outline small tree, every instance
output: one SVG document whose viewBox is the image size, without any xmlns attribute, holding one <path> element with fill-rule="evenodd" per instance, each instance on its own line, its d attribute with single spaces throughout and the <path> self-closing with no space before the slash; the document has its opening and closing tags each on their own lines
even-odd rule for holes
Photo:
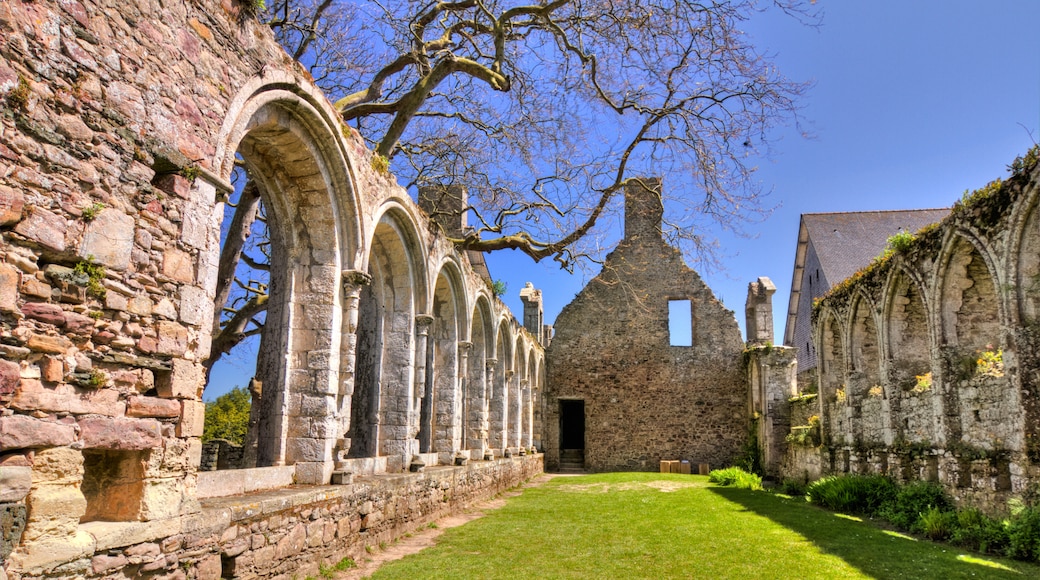
<svg viewBox="0 0 1040 580">
<path fill-rule="evenodd" d="M 251 397 L 249 392 L 244 388 L 236 386 L 234 389 L 210 402 L 206 403 L 206 411 L 202 441 L 206 442 L 212 439 L 224 439 L 239 445 L 244 443 L 250 416 Z"/>
</svg>

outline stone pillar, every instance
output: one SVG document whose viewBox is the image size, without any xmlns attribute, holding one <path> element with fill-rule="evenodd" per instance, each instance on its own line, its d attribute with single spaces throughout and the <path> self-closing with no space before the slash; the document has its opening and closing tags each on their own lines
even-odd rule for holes
<svg viewBox="0 0 1040 580">
<path fill-rule="evenodd" d="M 759 346 L 747 349 L 747 377 L 750 390 L 749 396 L 751 421 L 755 422 L 762 466 L 768 475 L 779 475 L 783 458 L 787 450 L 786 436 L 791 430 L 789 400 L 797 391 L 797 349 L 791 347 Z"/>
<path fill-rule="evenodd" d="M 521 399 L 523 402 L 522 416 L 523 432 L 520 443 L 521 447 L 529 449 L 532 445 L 533 419 L 532 392 L 529 379 L 526 379 L 521 382 Z"/>
<path fill-rule="evenodd" d="M 513 378 L 518 375 L 514 370 L 508 369 L 504 372 L 505 377 L 502 395 L 501 408 L 501 431 L 499 439 L 504 453 L 510 446 L 510 414 L 509 412 L 511 388 L 513 383 Z"/>
<path fill-rule="evenodd" d="M 426 366 L 429 329 L 434 320 L 433 316 L 422 314 L 415 316 L 415 331 L 416 335 L 415 356 L 415 378 L 411 409 L 409 411 L 409 431 L 410 449 L 406 452 L 413 457 L 405 457 L 405 464 L 412 464 L 411 469 L 416 470 L 415 463 L 422 463 L 417 456 L 418 450 L 418 441 L 414 439 L 418 435 L 419 427 L 419 417 L 421 406 L 421 401 L 426 395 Z"/>
<path fill-rule="evenodd" d="M 360 294 L 363 288 L 371 283 L 372 279 L 367 273 L 357 270 L 344 270 L 342 274 L 344 321 L 344 328 L 340 355 L 341 357 L 338 394 L 336 403 L 337 421 L 339 425 L 339 437 L 334 453 L 334 459 L 342 461 L 346 458 L 351 442 L 346 436 L 350 428 L 352 401 L 356 383 L 357 355 L 357 334 L 359 319 Z"/>
<path fill-rule="evenodd" d="M 468 360 L 469 352 L 472 347 L 472 342 L 462 341 L 458 343 L 458 372 L 459 388 L 462 407 L 461 412 L 461 422 L 462 438 L 461 449 L 467 449 L 471 446 L 471 442 L 474 438 L 470 417 L 470 409 L 473 402 L 470 391 L 469 380 L 469 369 Z"/>
<path fill-rule="evenodd" d="M 532 282 L 527 282 L 525 286 L 520 292 L 520 297 L 524 307 L 523 322 L 524 326 L 541 344 L 545 345 L 542 334 L 543 322 L 543 316 L 542 295 L 541 291 L 534 288 Z"/>
<path fill-rule="evenodd" d="M 481 445 L 482 449 L 485 453 L 491 448 L 490 433 L 490 405 L 494 395 L 494 381 L 497 362 L 496 358 L 489 358 L 485 360 L 485 371 L 486 375 L 485 384 L 485 392 L 482 398 L 483 402 L 481 429 Z"/>
<path fill-rule="evenodd" d="M 757 281 L 749 283 L 745 310 L 746 314 L 747 345 L 759 345 L 772 344 L 774 333 L 772 307 L 772 297 L 776 290 L 775 286 L 768 277 L 759 277 Z"/>
</svg>

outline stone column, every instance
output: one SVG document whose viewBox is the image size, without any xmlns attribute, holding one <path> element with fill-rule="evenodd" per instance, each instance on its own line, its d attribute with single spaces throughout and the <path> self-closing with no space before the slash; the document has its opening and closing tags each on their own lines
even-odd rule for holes
<svg viewBox="0 0 1040 580">
<path fill-rule="evenodd" d="M 458 367 L 457 371 L 459 383 L 459 388 L 461 400 L 461 430 L 462 438 L 461 449 L 468 449 L 473 438 L 472 434 L 472 426 L 470 423 L 470 408 L 472 404 L 469 388 L 468 371 L 468 358 L 469 352 L 472 346 L 471 342 L 462 341 L 457 344 L 458 350 Z"/>
<path fill-rule="evenodd" d="M 534 390 L 530 385 L 530 380 L 525 387 L 523 392 L 525 424 L 525 434 L 523 446 L 529 449 L 533 447 L 534 417 L 534 403 L 533 396 Z"/>
<path fill-rule="evenodd" d="M 482 434 L 481 439 L 481 445 L 486 455 L 491 446 L 490 435 L 490 404 L 494 394 L 494 381 L 497 362 L 496 358 L 489 358 L 485 360 L 485 370 L 486 374 L 485 385 L 485 392 L 483 396 L 483 403 L 481 427 Z"/>
<path fill-rule="evenodd" d="M 429 329 L 434 320 L 433 316 L 424 314 L 415 316 L 415 331 L 416 335 L 415 356 L 415 371 L 414 394 L 409 415 L 409 435 L 411 449 L 407 452 L 413 457 L 405 457 L 406 464 L 410 463 L 410 468 L 414 471 L 420 470 L 422 461 L 415 455 L 418 451 L 418 443 L 415 439 L 419 430 L 419 418 L 421 406 L 421 399 L 426 396 L 426 366 Z"/>
<path fill-rule="evenodd" d="M 510 395 L 513 378 L 517 373 L 513 370 L 508 369 L 504 371 L 505 377 L 501 405 L 502 409 L 501 424 L 501 433 L 499 437 L 504 454 L 510 446 L 510 415 L 509 411 L 510 401 Z"/>
<path fill-rule="evenodd" d="M 339 387 L 336 404 L 337 420 L 339 427 L 339 436 L 334 452 L 334 460 L 342 464 L 349 451 L 351 440 L 345 437 L 350 428 L 352 402 L 356 381 L 357 332 L 358 328 L 360 295 L 363 288 L 371 283 L 372 279 L 367 273 L 357 270 L 344 270 L 341 275 L 343 291 L 344 327 L 340 356 L 341 360 L 339 378 Z"/>
<path fill-rule="evenodd" d="M 525 378 L 520 380 L 519 401 L 520 415 L 518 418 L 519 431 L 517 439 L 517 446 L 521 449 L 526 449 L 530 447 L 531 434 L 530 395 L 531 391 L 530 386 L 530 380 Z"/>
</svg>

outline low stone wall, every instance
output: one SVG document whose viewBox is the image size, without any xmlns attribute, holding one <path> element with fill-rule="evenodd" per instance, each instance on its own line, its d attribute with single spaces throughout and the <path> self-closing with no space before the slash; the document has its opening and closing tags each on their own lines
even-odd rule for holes
<svg viewBox="0 0 1040 580">
<path fill-rule="evenodd" d="M 12 554 L 20 574 L 10 574 L 11 579 L 70 577 L 99 578 L 147 577 L 156 579 L 285 578 L 317 576 L 320 564 L 333 564 L 345 557 L 360 558 L 367 547 L 390 541 L 424 525 L 516 485 L 542 472 L 542 454 L 472 463 L 464 466 L 432 467 L 423 472 L 356 477 L 350 486 L 297 486 L 252 494 L 203 500 L 198 514 L 150 522 L 90 522 L 80 527 L 92 540 L 91 550 L 70 562 L 49 561 L 48 554 Z"/>
</svg>

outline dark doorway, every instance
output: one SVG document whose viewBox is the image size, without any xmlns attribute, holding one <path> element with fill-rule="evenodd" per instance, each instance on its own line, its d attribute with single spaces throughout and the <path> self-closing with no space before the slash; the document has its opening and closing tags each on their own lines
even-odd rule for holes
<svg viewBox="0 0 1040 580">
<path fill-rule="evenodd" d="M 560 449 L 585 449 L 585 406 L 583 400 L 560 400 Z"/>
</svg>

